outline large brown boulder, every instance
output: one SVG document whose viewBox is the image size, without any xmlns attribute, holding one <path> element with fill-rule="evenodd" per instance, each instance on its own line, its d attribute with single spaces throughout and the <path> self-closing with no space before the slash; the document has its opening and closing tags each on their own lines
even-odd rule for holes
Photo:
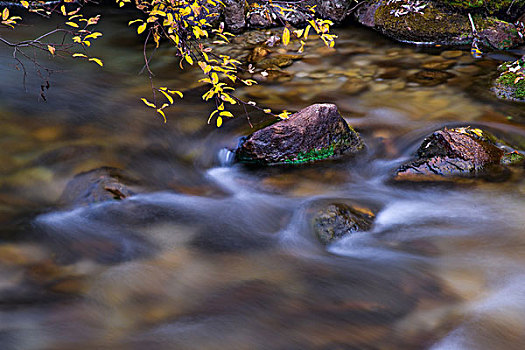
<svg viewBox="0 0 525 350">
<path fill-rule="evenodd" d="M 519 152 L 501 141 L 491 134 L 480 129 L 467 127 L 451 129 L 445 128 L 435 132 L 424 140 L 417 151 L 416 158 L 397 169 L 394 179 L 404 181 L 429 181 L 440 180 L 453 177 L 480 178 L 495 178 L 507 173 L 506 165 L 517 165 L 523 163 L 524 156 Z"/>
<path fill-rule="evenodd" d="M 236 159 L 241 162 L 265 165 L 280 164 L 295 164 L 311 162 L 322 159 L 335 158 L 348 154 L 355 154 L 363 150 L 364 144 L 356 131 L 352 129 L 340 115 L 337 108 L 334 104 L 314 104 L 292 115 L 287 119 L 283 120 L 259 130 L 242 140 L 236 152 Z"/>
</svg>

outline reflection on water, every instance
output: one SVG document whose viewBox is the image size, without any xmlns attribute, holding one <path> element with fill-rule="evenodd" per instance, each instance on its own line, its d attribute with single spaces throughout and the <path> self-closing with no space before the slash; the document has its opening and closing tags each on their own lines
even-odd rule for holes
<svg viewBox="0 0 525 350">
<path fill-rule="evenodd" d="M 69 60 L 46 63 L 65 67 L 64 71 L 52 75 L 47 104 L 39 100 L 30 86 L 39 84 L 33 75 L 25 94 L 7 48 L 0 51 L 0 120 L 0 165 L 0 341 L 3 349 L 422 349 L 521 349 L 525 347 L 523 266 L 525 191 L 522 172 L 506 183 L 467 183 L 460 186 L 392 186 L 387 180 L 392 171 L 412 154 L 426 134 L 445 125 L 481 125 L 523 144 L 525 137 L 523 106 L 497 101 L 485 92 L 497 60 L 474 61 L 465 52 L 413 48 L 393 43 L 361 28 L 341 29 L 337 52 L 312 43 L 304 57 L 285 69 L 273 69 L 271 79 L 239 93 L 274 108 L 298 109 L 314 102 L 329 101 L 337 103 L 347 120 L 361 132 L 368 145 L 368 153 L 358 158 L 294 168 L 251 169 L 231 164 L 228 149 L 251 128 L 242 113 L 219 130 L 205 123 L 211 108 L 200 102 L 199 88 L 189 89 L 169 114 L 165 125 L 142 106 L 139 97 L 148 95 L 149 81 L 137 74 L 141 68 L 140 44 L 126 28 L 127 19 L 115 17 L 100 25 L 105 37 L 96 44 L 94 54 L 104 59 L 106 69 Z M 102 166 L 122 167 L 144 192 L 129 199 L 76 208 L 60 207 L 56 203 L 68 180 L 77 173 Z M 312 225 L 313 210 L 343 200 L 375 210 L 377 217 L 371 231 L 352 234 L 324 248 L 316 239 Z M 174 52 L 162 48 L 155 63 L 161 86 L 193 86 L 195 71 L 180 72 L 168 59 Z M 253 45 L 251 33 L 234 54 L 247 57 Z M 449 74 L 433 74 L 432 82 L 418 80 L 420 71 L 428 69 Z M 251 113 L 251 122 L 260 123 L 264 117 Z M 33 29 L 23 28 L 12 34 L 22 36 Z"/>
</svg>

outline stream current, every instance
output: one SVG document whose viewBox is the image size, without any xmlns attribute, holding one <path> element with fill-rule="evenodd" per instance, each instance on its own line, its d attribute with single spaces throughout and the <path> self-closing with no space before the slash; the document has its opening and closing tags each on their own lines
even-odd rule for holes
<svg viewBox="0 0 525 350">
<path fill-rule="evenodd" d="M 523 51 L 494 53 L 476 62 L 466 50 L 416 47 L 395 43 L 361 27 L 350 26 L 337 30 L 339 37 L 335 51 L 312 42 L 301 59 L 273 73 L 259 85 L 238 90 L 239 95 L 276 110 L 296 110 L 318 102 L 336 102 L 344 118 L 359 131 L 369 147 L 365 156 L 296 167 L 255 169 L 229 164 L 227 148 L 234 147 L 239 137 L 250 132 L 250 126 L 241 109 L 220 128 L 205 124 L 212 107 L 201 102 L 196 70 L 179 71 L 170 48 L 159 48 L 152 65 L 158 85 L 183 90 L 186 96 L 169 110 L 166 125 L 139 101 L 151 93 L 148 77 L 138 74 L 142 67 L 142 45 L 124 18 L 108 11 L 98 29 L 105 34 L 89 52 L 105 61 L 104 69 L 86 61 L 41 57 L 42 62 L 60 71 L 52 73 L 45 103 L 39 95 L 42 81 L 29 63 L 25 87 L 8 48 L 0 47 L 0 338 L 1 349 L 430 349 L 524 349 L 525 341 L 525 182 L 519 173 L 506 182 L 471 182 L 452 185 L 393 185 L 387 181 L 395 168 L 411 157 L 426 135 L 444 126 L 479 126 L 525 144 L 524 105 L 496 100 L 488 90 L 497 65 Z M 142 193 L 123 200 L 72 208 L 56 204 L 67 183 L 75 174 L 103 166 L 119 167 L 135 179 Z M 311 221 L 314 211 L 335 202 L 346 202 L 372 209 L 377 215 L 371 231 L 352 234 L 325 247 L 316 240 Z M 268 33 L 243 34 L 231 54 L 246 56 Z M 12 39 L 25 38 L 54 25 L 37 21 L 10 34 Z M 417 73 L 431 66 L 435 79 L 420 79 Z M 264 116 L 250 112 L 250 121 L 257 126 L 265 121 Z M 276 46 L 272 55 L 285 53 Z"/>
</svg>

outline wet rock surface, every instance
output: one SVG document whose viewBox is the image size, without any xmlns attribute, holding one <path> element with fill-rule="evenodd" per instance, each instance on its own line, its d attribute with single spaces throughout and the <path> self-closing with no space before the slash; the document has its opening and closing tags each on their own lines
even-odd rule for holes
<svg viewBox="0 0 525 350">
<path fill-rule="evenodd" d="M 326 245 L 345 236 L 356 232 L 369 230 L 372 226 L 375 215 L 368 209 L 355 207 L 342 203 L 335 203 L 329 205 L 325 208 L 318 211 L 313 220 L 314 231 L 317 237 L 322 244 Z"/>
<path fill-rule="evenodd" d="M 352 129 L 340 115 L 336 106 L 332 104 L 316 104 L 303 109 L 286 119 L 257 131 L 241 141 L 236 153 L 237 161 L 264 165 L 279 164 L 295 164 L 311 162 L 322 159 L 335 158 L 345 155 L 357 154 L 364 148 L 364 144 L 356 131 Z"/>
<path fill-rule="evenodd" d="M 523 154 L 505 144 L 490 133 L 479 129 L 466 127 L 451 129 L 445 128 L 435 132 L 424 140 L 417 151 L 416 159 L 409 162 L 397 169 L 394 179 L 400 181 L 406 180 L 411 181 L 439 181 L 451 177 L 456 177 L 498 179 L 506 179 L 509 175 L 506 165 L 518 165 L 524 158 Z"/>
<path fill-rule="evenodd" d="M 243 30 L 246 26 L 245 12 L 244 3 L 246 1 L 236 0 L 224 0 L 224 14 L 226 27 L 233 33 L 237 33 Z"/>
<path fill-rule="evenodd" d="M 356 20 L 366 26 L 371 27 L 394 39 L 405 42 L 450 45 L 462 45 L 471 44 L 474 38 L 467 14 L 463 9 L 455 4 L 444 4 L 438 1 L 425 2 L 405 1 L 391 1 L 373 0 L 364 3 L 355 13 Z M 497 49 L 503 49 L 512 47 L 524 42 L 522 36 L 518 34 L 519 29 L 516 25 L 494 17 L 479 16 L 475 15 L 474 22 L 481 42 L 484 46 Z"/>
<path fill-rule="evenodd" d="M 123 182 L 129 183 L 132 181 L 126 177 L 120 169 L 108 167 L 102 167 L 93 170 L 78 174 L 68 183 L 59 201 L 62 205 L 71 206 L 87 205 L 112 200 L 118 200 L 125 199 L 135 193 Z"/>
<path fill-rule="evenodd" d="M 495 81 L 492 89 L 498 98 L 521 102 L 525 102 L 525 59 L 522 58 L 513 62 L 507 62 L 501 65 L 498 70 L 501 72 L 499 76 Z"/>
<path fill-rule="evenodd" d="M 438 70 L 425 69 L 425 70 L 420 71 L 411 75 L 406 78 L 408 82 L 416 83 L 423 86 L 434 86 L 439 85 L 456 76 L 452 73 L 446 72 Z"/>
</svg>

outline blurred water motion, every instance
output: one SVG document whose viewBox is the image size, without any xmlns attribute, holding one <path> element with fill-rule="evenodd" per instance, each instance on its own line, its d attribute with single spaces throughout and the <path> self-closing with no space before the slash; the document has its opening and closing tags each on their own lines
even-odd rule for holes
<svg viewBox="0 0 525 350">
<path fill-rule="evenodd" d="M 440 52 L 399 45 L 360 28 L 339 29 L 338 55 L 311 44 L 304 58 L 286 69 L 286 74 L 238 93 L 274 109 L 297 109 L 319 101 L 335 101 L 348 121 L 360 131 L 370 148 L 362 158 L 291 168 L 253 169 L 231 164 L 229 150 L 251 128 L 242 111 L 219 130 L 205 123 L 211 107 L 200 102 L 199 89 L 189 89 L 172 110 L 165 125 L 145 108 L 138 98 L 149 94 L 149 80 L 141 75 L 141 44 L 126 27 L 127 19 L 108 15 L 101 25 L 104 36 L 94 47 L 96 57 L 103 57 L 106 69 L 73 61 L 47 62 L 63 66 L 63 72 L 53 74 L 47 103 L 39 102 L 30 86 L 38 86 L 38 79 L 31 75 L 26 94 L 7 48 L 0 49 L 0 147 L 0 224 L 0 342 L 2 349 L 325 349 L 525 349 L 525 291 L 522 280 L 525 251 L 525 184 L 522 176 L 505 183 L 478 182 L 459 186 L 392 186 L 386 181 L 393 170 L 413 153 L 425 135 L 445 125 L 480 125 L 523 142 L 525 135 L 523 106 L 498 101 L 484 91 L 497 62 L 489 59 L 475 62 L 466 54 L 446 63 Z M 120 167 L 132 176 L 145 192 L 127 199 L 73 208 L 56 204 L 67 182 L 77 173 L 102 166 Z M 313 231 L 312 216 L 319 207 L 349 201 L 378 212 L 371 231 L 353 234 L 325 247 L 320 244 Z M 173 52 L 162 48 L 154 67 L 159 71 L 158 86 L 192 87 L 197 73 L 180 71 L 167 59 Z M 454 77 L 428 88 L 408 79 L 424 65 L 443 63 Z M 35 28 L 23 27 L 11 35 L 22 37 Z M 264 122 L 264 116 L 250 113 L 251 123 Z M 251 47 L 242 47 L 237 54 L 248 55 Z"/>
</svg>

